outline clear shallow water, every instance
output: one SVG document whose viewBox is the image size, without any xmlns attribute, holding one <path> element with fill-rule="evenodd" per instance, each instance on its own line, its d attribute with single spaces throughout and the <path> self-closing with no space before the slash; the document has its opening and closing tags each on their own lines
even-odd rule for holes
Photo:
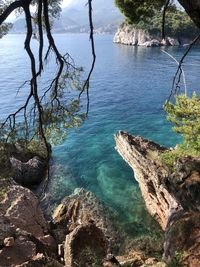
<svg viewBox="0 0 200 267">
<path fill-rule="evenodd" d="M 148 230 L 151 221 L 144 208 L 136 181 L 134 179 L 133 172 L 121 158 L 114 149 L 115 145 L 113 135 L 120 130 L 124 130 L 136 135 L 141 135 L 166 146 L 174 146 L 180 139 L 171 130 L 170 124 L 166 121 L 162 106 L 170 91 L 173 76 L 176 70 L 175 63 L 157 48 L 138 48 L 112 44 L 112 36 L 95 36 L 97 61 L 90 88 L 90 110 L 89 117 L 82 127 L 69 132 L 67 140 L 61 145 L 53 148 L 54 169 L 52 178 L 48 189 L 51 196 L 51 202 L 55 203 L 61 200 L 65 195 L 70 194 L 78 187 L 83 187 L 95 193 L 98 198 L 105 202 L 107 206 L 113 208 L 119 215 L 119 220 L 130 233 L 134 233 L 134 225 L 141 225 L 141 230 Z M 3 117 L 22 103 L 24 97 L 27 93 L 25 89 L 21 90 L 16 98 L 16 91 L 18 87 L 24 80 L 29 78 L 29 62 L 22 48 L 24 35 L 11 35 L 0 40 L 0 88 L 1 96 L 0 100 L 1 116 Z M 87 70 L 91 61 L 91 54 L 89 50 L 89 40 L 87 35 L 54 35 L 61 50 L 70 52 L 80 66 L 82 66 Z M 200 49 L 196 47 L 188 57 L 185 66 L 187 84 L 190 94 L 193 90 L 200 92 L 199 88 L 200 76 L 199 72 L 200 56 Z M 183 52 L 184 48 L 169 48 L 166 50 L 179 59 Z M 48 74 L 52 72 L 54 66 L 49 63 Z M 36 40 L 33 46 L 37 46 Z"/>
</svg>

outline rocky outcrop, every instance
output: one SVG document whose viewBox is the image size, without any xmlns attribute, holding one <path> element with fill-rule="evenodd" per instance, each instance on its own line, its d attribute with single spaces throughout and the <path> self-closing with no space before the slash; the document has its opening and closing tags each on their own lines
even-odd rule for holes
<svg viewBox="0 0 200 267">
<path fill-rule="evenodd" d="M 165 40 L 163 40 L 159 37 L 150 35 L 146 30 L 138 29 L 131 25 L 123 25 L 118 28 L 118 29 L 114 37 L 113 42 L 127 45 L 140 46 L 150 47 L 169 46 L 176 46 L 190 43 L 190 40 L 184 39 L 182 38 L 178 40 L 167 36 Z"/>
<path fill-rule="evenodd" d="M 28 144 L 23 140 L 21 140 L 15 144 L 5 143 L 0 143 L 0 170 L 2 178 L 11 177 L 18 183 L 23 186 L 29 187 L 33 186 L 37 186 L 42 180 L 45 176 L 47 169 L 48 164 L 48 160 L 49 160 L 47 155 L 46 148 L 41 142 L 37 141 L 32 141 L 32 143 Z"/>
<path fill-rule="evenodd" d="M 1 266 L 9 267 L 10 266 L 17 266 L 22 264 L 35 258 L 38 253 L 51 257 L 55 257 L 57 247 L 55 244 L 55 239 L 51 236 L 49 226 L 39 206 L 39 201 L 30 190 L 18 185 L 11 179 L 0 179 L 1 192 L 0 205 L 0 262 Z"/>
<path fill-rule="evenodd" d="M 160 224 L 165 231 L 164 259 L 168 262 L 173 261 L 176 266 L 180 266 L 195 267 L 200 266 L 200 211 L 199 207 L 200 199 L 200 159 L 187 157 L 178 160 L 175 164 L 175 172 L 170 171 L 160 160 L 159 155 L 166 149 L 153 142 L 146 140 L 141 137 L 135 137 L 124 132 L 120 132 L 115 136 L 116 144 L 116 149 L 123 158 L 134 170 L 135 178 L 138 182 L 147 208 L 150 213 Z"/>
<path fill-rule="evenodd" d="M 149 35 L 146 31 L 139 29 L 134 28 L 130 26 L 123 26 L 119 28 L 114 37 L 113 41 L 116 43 L 120 43 L 128 45 L 134 45 L 132 46 L 138 45 L 142 45 L 147 42 L 151 40 L 150 36 Z"/>
<path fill-rule="evenodd" d="M 166 228 L 170 214 L 177 210 L 180 206 L 176 200 L 168 191 L 165 186 L 163 182 L 164 179 L 169 176 L 169 172 L 162 164 L 158 159 L 160 154 L 166 149 L 154 143 L 144 139 L 140 137 L 133 137 L 125 132 L 121 132 L 115 136 L 116 144 L 116 148 L 118 152 L 122 157 L 131 167 L 134 170 L 135 178 L 138 182 L 147 208 L 149 212 L 159 223 L 163 229 L 167 229 Z"/>
<path fill-rule="evenodd" d="M 101 230 L 92 223 L 90 223 L 85 225 L 81 225 L 75 228 L 70 234 L 66 236 L 65 245 L 65 266 L 71 267 L 75 267 L 77 266 L 82 267 L 97 266 L 101 266 L 103 261 L 107 254 L 108 245 L 105 236 Z"/>
<path fill-rule="evenodd" d="M 24 186 L 31 186 L 39 184 L 43 179 L 46 171 L 47 165 L 47 161 L 42 159 L 37 156 L 35 156 L 27 161 L 28 162 L 24 162 L 12 156 L 10 159 L 11 164 L 11 168 L 13 175 L 14 180 L 18 183 Z"/>
<path fill-rule="evenodd" d="M 98 228 L 102 230 L 108 241 L 108 245 L 113 252 L 118 252 L 123 239 L 125 241 L 126 235 L 121 231 L 120 233 L 116 226 L 113 222 L 115 219 L 114 214 L 108 209 L 96 198 L 94 194 L 81 188 L 75 190 L 74 194 L 71 195 L 63 199 L 62 203 L 56 208 L 53 214 L 54 223 L 56 227 L 55 233 L 61 241 L 65 235 L 72 231 L 81 225 L 89 224 L 90 223 L 94 223 Z"/>
</svg>

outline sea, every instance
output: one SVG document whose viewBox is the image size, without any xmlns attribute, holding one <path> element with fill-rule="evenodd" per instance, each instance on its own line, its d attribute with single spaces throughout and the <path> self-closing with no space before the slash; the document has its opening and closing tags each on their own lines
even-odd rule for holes
<svg viewBox="0 0 200 267">
<path fill-rule="evenodd" d="M 164 50 L 179 61 L 187 47 L 150 48 L 127 46 L 113 43 L 113 35 L 95 35 L 95 47 L 97 59 L 90 83 L 90 108 L 88 117 L 81 127 L 68 131 L 66 139 L 59 145 L 53 147 L 52 159 L 54 168 L 48 188 L 49 200 L 53 206 L 57 205 L 63 197 L 72 194 L 76 188 L 84 188 L 94 193 L 98 199 L 117 214 L 118 221 L 130 236 L 139 233 L 151 232 L 151 219 L 146 210 L 133 172 L 129 166 L 124 162 L 115 149 L 114 135 L 120 130 L 126 131 L 133 135 L 140 135 L 167 147 L 172 147 L 181 141 L 181 137 L 172 132 L 172 125 L 167 121 L 163 106 L 171 91 L 173 78 L 177 69 L 177 63 L 168 55 L 161 50 Z M 24 49 L 24 35 L 13 35 L 4 36 L 0 41 L 0 119 L 4 118 L 11 112 L 16 110 L 23 102 L 28 93 L 26 86 L 19 89 L 23 82 L 30 78 L 30 63 Z M 58 47 L 62 53 L 69 52 L 78 66 L 83 67 L 86 78 L 92 62 L 91 44 L 88 34 L 55 34 L 54 37 Z M 195 47 L 187 56 L 183 65 L 188 95 L 191 95 L 193 91 L 200 92 L 200 74 L 199 70 L 200 62 L 200 47 Z M 56 68 L 56 64 L 47 63 L 49 79 Z M 32 47 L 35 52 L 38 47 L 38 40 L 32 40 Z M 182 80 L 180 84 L 182 92 L 184 92 L 184 85 Z"/>
</svg>

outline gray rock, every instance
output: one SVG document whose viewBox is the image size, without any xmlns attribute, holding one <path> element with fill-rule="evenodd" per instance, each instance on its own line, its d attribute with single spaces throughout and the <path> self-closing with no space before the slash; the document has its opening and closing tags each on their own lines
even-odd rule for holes
<svg viewBox="0 0 200 267">
<path fill-rule="evenodd" d="M 148 41 L 142 44 L 141 45 L 141 46 L 152 47 L 157 47 L 161 46 L 161 42 L 155 39 Z"/>
<path fill-rule="evenodd" d="M 12 157 L 10 158 L 11 168 L 13 173 L 13 177 L 16 182 L 24 186 L 31 186 L 36 185 L 40 183 L 44 177 L 46 169 L 47 163 L 46 161 L 39 158 L 40 157 L 35 156 L 27 161 L 28 162 L 23 162 L 20 160 L 14 157 Z"/>
</svg>

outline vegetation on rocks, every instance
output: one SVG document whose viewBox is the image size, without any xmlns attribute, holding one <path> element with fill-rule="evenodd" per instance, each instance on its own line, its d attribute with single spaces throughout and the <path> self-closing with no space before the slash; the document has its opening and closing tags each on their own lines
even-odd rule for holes
<svg viewBox="0 0 200 267">
<path fill-rule="evenodd" d="M 200 155 L 200 100 L 199 96 L 194 92 L 191 98 L 185 95 L 179 95 L 175 97 L 175 104 L 168 101 L 165 105 L 165 109 L 168 115 L 167 119 L 174 124 L 173 129 L 174 131 L 182 136 L 183 140 L 181 144 L 177 145 L 175 149 L 168 150 L 161 155 L 162 160 L 168 167 L 173 168 L 173 164 L 179 157 L 183 157 L 188 156 L 196 157 Z"/>
<path fill-rule="evenodd" d="M 129 25 L 133 25 L 134 27 L 148 31 L 151 34 L 157 36 L 161 34 L 163 14 L 163 7 L 166 1 L 159 0 L 159 1 L 139 1 L 127 0 L 129 1 L 121 0 L 115 0 L 116 5 L 125 16 L 125 24 Z M 187 14 L 184 11 L 180 10 L 172 3 L 168 7 L 165 18 L 165 32 L 167 36 L 178 38 L 182 37 L 189 38 L 194 38 L 198 33 L 198 29 Z"/>
</svg>

